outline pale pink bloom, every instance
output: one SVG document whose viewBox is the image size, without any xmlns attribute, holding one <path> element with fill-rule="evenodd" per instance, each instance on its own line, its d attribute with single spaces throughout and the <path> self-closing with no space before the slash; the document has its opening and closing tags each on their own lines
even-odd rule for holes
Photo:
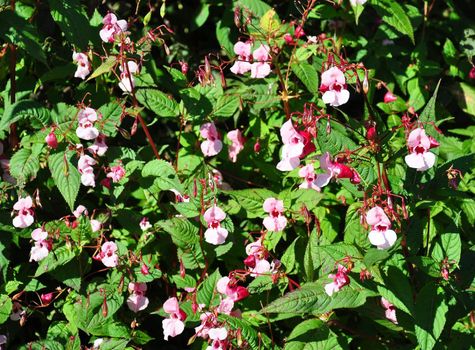
<svg viewBox="0 0 475 350">
<path fill-rule="evenodd" d="M 96 232 L 100 230 L 102 226 L 102 223 L 100 221 L 93 219 L 90 220 L 91 228 L 92 232 Z"/>
<path fill-rule="evenodd" d="M 139 71 L 139 67 L 136 62 L 132 61 L 128 61 L 127 64 L 127 68 L 124 63 L 119 68 L 121 72 L 119 86 L 122 91 L 127 92 L 132 92 L 133 88 L 135 87 L 135 83 L 134 74 L 138 73 Z"/>
<path fill-rule="evenodd" d="M 316 176 L 313 164 L 308 164 L 299 170 L 299 176 L 305 179 L 305 180 L 299 187 L 299 188 L 306 189 L 313 189 L 317 191 L 321 191 L 320 187 L 316 184 Z"/>
<path fill-rule="evenodd" d="M 418 171 L 424 171 L 432 167 L 435 163 L 436 158 L 435 154 L 429 152 L 429 149 L 439 146 L 436 140 L 427 135 L 426 134 L 424 128 L 415 128 L 409 135 L 407 141 L 408 146 L 410 154 L 405 157 L 405 162 L 410 168 L 414 168 Z"/>
<path fill-rule="evenodd" d="M 338 265 L 338 270 L 336 274 L 329 274 L 328 277 L 334 280 L 330 283 L 325 285 L 324 288 L 327 295 L 332 296 L 333 293 L 337 292 L 350 283 L 350 281 L 347 275 L 348 271 L 345 267 L 339 264 Z"/>
<path fill-rule="evenodd" d="M 103 342 L 104 340 L 103 338 L 99 338 L 97 339 L 93 342 L 93 346 L 92 350 L 100 350 L 100 346 Z"/>
<path fill-rule="evenodd" d="M 327 172 L 323 174 L 318 174 L 315 180 L 316 185 L 321 188 L 325 186 L 329 183 L 332 178 L 346 178 L 350 179 L 354 183 L 359 183 L 360 179 L 358 173 L 354 170 L 344 164 L 332 161 L 330 154 L 326 151 L 320 158 L 320 168 Z"/>
<path fill-rule="evenodd" d="M 227 297 L 221 300 L 217 310 L 218 313 L 225 314 L 229 315 L 234 307 L 234 301 L 229 297 Z"/>
<path fill-rule="evenodd" d="M 215 245 L 223 244 L 228 236 L 228 232 L 225 228 L 221 227 L 220 222 L 225 219 L 226 215 L 223 210 L 215 205 L 207 210 L 206 211 L 203 216 L 208 225 L 208 229 L 206 230 L 204 234 L 206 242 Z"/>
<path fill-rule="evenodd" d="M 106 136 L 103 134 L 99 134 L 94 141 L 92 145 L 87 148 L 93 155 L 102 156 L 105 154 L 108 149 L 108 147 L 106 143 L 105 142 Z"/>
<path fill-rule="evenodd" d="M 212 178 L 210 173 L 209 186 L 213 187 L 214 183 L 219 189 L 228 191 L 233 189 L 232 188 L 229 183 L 225 182 L 222 174 L 219 170 L 215 169 L 212 169 L 211 174 L 212 172 Z"/>
<path fill-rule="evenodd" d="M 162 326 L 164 335 L 164 339 L 168 341 L 168 337 L 174 337 L 182 333 L 183 332 L 185 327 L 183 322 L 179 319 L 175 318 L 169 318 L 162 320 Z"/>
<path fill-rule="evenodd" d="M 127 68 L 123 62 L 123 64 L 119 66 L 119 70 L 122 72 L 126 73 L 135 74 L 139 72 L 139 68 L 138 64 L 134 61 L 127 61 Z"/>
<path fill-rule="evenodd" d="M 322 73 L 320 90 L 323 94 L 322 98 L 324 103 L 336 107 L 346 103 L 349 99 L 350 95 L 349 91 L 347 90 L 346 81 L 344 74 L 341 70 L 336 67 L 333 67 Z"/>
<path fill-rule="evenodd" d="M 99 119 L 97 112 L 93 109 L 89 107 L 80 110 L 78 114 L 78 127 L 76 130 L 76 135 L 80 138 L 86 140 L 91 140 L 97 138 L 99 135 L 99 131 L 94 127 L 94 123 Z"/>
<path fill-rule="evenodd" d="M 381 304 L 385 309 L 385 317 L 389 320 L 395 324 L 399 324 L 398 323 L 396 315 L 396 310 L 393 304 L 392 304 L 386 299 L 382 297 L 381 300 Z"/>
<path fill-rule="evenodd" d="M 254 277 L 271 272 L 271 265 L 268 260 L 262 259 L 256 259 L 255 267 L 251 270 L 251 276 Z"/>
<path fill-rule="evenodd" d="M 251 78 L 264 78 L 271 73 L 271 68 L 268 62 L 270 58 L 269 54 L 270 50 L 269 46 L 261 44 L 259 48 L 256 49 L 253 53 L 254 62 L 251 66 Z"/>
<path fill-rule="evenodd" d="M 201 143 L 201 150 L 205 156 L 213 156 L 217 154 L 221 151 L 223 145 L 220 139 L 219 140 L 219 135 L 215 126 L 214 123 L 204 123 L 200 128 L 200 133 L 203 138 L 207 139 Z"/>
<path fill-rule="evenodd" d="M 81 205 L 80 205 L 74 210 L 73 215 L 77 218 L 79 218 L 83 214 L 87 216 L 88 214 L 87 208 L 85 206 Z"/>
<path fill-rule="evenodd" d="M 126 173 L 124 168 L 120 165 L 115 165 L 117 166 L 113 166 L 110 168 L 110 172 L 105 175 L 109 178 L 111 178 L 114 183 L 116 183 L 120 181 L 125 175 Z"/>
<path fill-rule="evenodd" d="M 95 187 L 95 179 L 92 166 L 96 164 L 97 163 L 94 159 L 89 156 L 85 155 L 81 155 L 78 162 L 78 171 L 80 172 L 81 176 L 81 181 L 84 186 L 88 186 Z"/>
<path fill-rule="evenodd" d="M 225 327 L 221 327 L 217 328 L 213 328 L 209 329 L 208 334 L 209 338 L 213 340 L 225 340 L 227 337 L 228 333 Z"/>
<path fill-rule="evenodd" d="M 384 99 L 384 103 L 389 103 L 393 102 L 397 100 L 397 98 L 391 91 L 387 91 L 384 96 L 383 101 Z"/>
<path fill-rule="evenodd" d="M 361 5 L 362 5 L 368 1 L 366 0 L 350 0 L 351 6 L 356 7 L 354 6 Z"/>
<path fill-rule="evenodd" d="M 278 200 L 274 198 L 267 198 L 263 204 L 263 208 L 265 212 L 269 213 L 269 216 L 264 219 L 263 223 L 267 230 L 272 231 L 282 231 L 285 227 L 287 223 L 287 219 L 282 215 L 284 210 L 283 205 L 283 200 Z"/>
<path fill-rule="evenodd" d="M 36 228 L 38 229 L 33 230 L 31 234 L 32 239 L 35 241 L 39 241 L 46 240 L 48 236 L 48 233 L 41 228 Z"/>
<path fill-rule="evenodd" d="M 101 250 L 99 257 L 103 264 L 107 267 L 114 267 L 118 265 L 119 261 L 118 257 L 116 253 L 117 249 L 117 245 L 113 242 L 109 241 L 110 242 L 106 242 L 102 245 Z"/>
<path fill-rule="evenodd" d="M 232 162 L 236 162 L 237 160 L 237 156 L 244 148 L 244 144 L 245 140 L 240 130 L 238 128 L 227 133 L 228 140 L 229 139 L 230 139 L 232 143 L 229 148 L 229 158 Z"/>
<path fill-rule="evenodd" d="M 391 223 L 389 219 L 382 208 L 377 206 L 368 211 L 366 215 L 366 222 L 373 227 L 368 236 L 371 243 L 379 249 L 386 249 L 390 247 L 394 244 L 397 239 L 397 235 L 394 231 L 390 229 Z"/>
<path fill-rule="evenodd" d="M 13 220 L 13 226 L 17 228 L 24 228 L 28 227 L 33 224 L 34 220 L 34 212 L 32 208 L 33 204 L 31 196 L 28 196 L 24 198 L 19 198 L 17 202 L 14 204 L 13 209 L 17 211 L 16 215 Z"/>
<path fill-rule="evenodd" d="M 182 195 L 178 190 L 174 189 L 170 189 L 175 195 L 176 202 L 180 203 L 183 202 L 188 202 L 190 201 L 190 197 L 188 195 L 184 194 Z"/>
<path fill-rule="evenodd" d="M 280 134 L 284 145 L 282 149 L 282 159 L 277 165 L 277 169 L 283 171 L 289 171 L 295 169 L 300 163 L 300 157 L 304 150 L 305 145 L 304 142 L 304 138 L 294 127 L 291 119 L 288 119 L 282 126 L 280 130 Z"/>
<path fill-rule="evenodd" d="M 234 302 L 240 301 L 250 295 L 246 287 L 238 286 L 236 280 L 232 280 L 226 276 L 219 279 L 216 287 L 219 293 L 224 294 Z"/>
<path fill-rule="evenodd" d="M 72 58 L 75 63 L 77 63 L 77 69 L 75 73 L 74 77 L 83 79 L 83 81 L 86 77 L 86 76 L 90 74 L 91 70 L 91 65 L 86 54 L 73 52 Z"/>
<path fill-rule="evenodd" d="M 103 19 L 103 23 L 104 25 L 99 34 L 101 38 L 104 42 L 114 42 L 115 36 L 126 31 L 127 29 L 127 20 L 117 20 L 117 18 L 113 13 L 108 13 Z"/>
<path fill-rule="evenodd" d="M 146 283 L 138 283 L 130 282 L 128 286 L 129 291 L 132 293 L 127 300 L 127 304 L 130 310 L 136 313 L 143 310 L 148 307 L 149 302 L 149 298 L 145 297 L 145 293 L 147 289 Z"/>
<path fill-rule="evenodd" d="M 247 256 L 257 254 L 262 251 L 263 248 L 262 243 L 262 239 L 260 238 L 254 242 L 252 242 L 245 246 L 247 247 L 245 249 Z"/>
<path fill-rule="evenodd" d="M 238 56 L 234 64 L 230 69 L 234 74 L 243 74 L 251 70 L 251 65 L 250 61 L 251 53 L 251 43 L 248 42 L 246 43 L 238 41 L 234 46 L 234 51 Z"/>
<path fill-rule="evenodd" d="M 224 276 L 219 279 L 216 286 L 217 291 L 222 294 L 226 294 L 229 282 L 230 282 L 230 278 L 226 276 Z"/>
<path fill-rule="evenodd" d="M 167 299 L 163 305 L 163 308 L 166 313 L 171 314 L 178 314 L 180 311 L 180 309 L 178 301 L 176 297 L 172 297 L 168 299 Z"/>
<path fill-rule="evenodd" d="M 47 240 L 49 234 L 41 228 L 36 228 L 31 234 L 32 239 L 35 240 L 34 245 L 31 249 L 30 254 L 30 262 L 35 261 L 37 262 L 42 260 L 47 257 L 52 247 L 51 241 Z"/>
<path fill-rule="evenodd" d="M 148 230 L 148 229 L 152 228 L 152 226 L 149 221 L 148 218 L 144 217 L 143 217 L 139 224 L 140 228 L 144 231 Z"/>
</svg>

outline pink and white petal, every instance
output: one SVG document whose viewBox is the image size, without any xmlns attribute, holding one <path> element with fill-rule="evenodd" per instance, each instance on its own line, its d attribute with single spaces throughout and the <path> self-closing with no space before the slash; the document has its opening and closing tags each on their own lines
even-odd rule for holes
<svg viewBox="0 0 475 350">
<path fill-rule="evenodd" d="M 326 284 L 324 287 L 325 291 L 328 296 L 331 296 L 340 289 L 338 287 L 334 282 L 333 282 Z"/>
<path fill-rule="evenodd" d="M 39 241 L 46 240 L 48 236 L 48 233 L 41 228 L 36 228 L 38 229 L 33 230 L 31 234 L 32 239 L 36 241 Z"/>
<path fill-rule="evenodd" d="M 282 231 L 286 227 L 287 221 L 286 217 L 282 215 L 279 215 L 276 220 L 276 225 L 277 231 Z"/>
<path fill-rule="evenodd" d="M 217 291 L 222 294 L 226 294 L 228 286 L 230 280 L 229 277 L 225 276 L 219 279 L 216 286 Z"/>
<path fill-rule="evenodd" d="M 184 324 L 181 320 L 174 318 L 168 318 L 163 320 L 162 319 L 162 324 L 164 336 L 164 339 L 167 340 L 169 336 L 174 337 L 180 334 L 184 331 Z"/>
<path fill-rule="evenodd" d="M 119 27 L 122 32 L 125 32 L 127 30 L 128 26 L 127 21 L 122 19 L 123 20 L 118 20 L 116 23 L 118 27 Z"/>
<path fill-rule="evenodd" d="M 405 161 L 408 167 L 416 169 L 421 169 L 425 167 L 426 166 L 423 155 L 422 154 L 412 153 L 410 154 L 405 156 Z"/>
<path fill-rule="evenodd" d="M 269 216 L 265 218 L 264 217 L 263 224 L 268 231 L 277 231 L 276 222 L 272 217 Z"/>
<path fill-rule="evenodd" d="M 328 185 L 332 177 L 331 173 L 326 173 L 322 174 L 318 174 L 315 180 L 315 184 L 320 188 L 324 187 L 324 186 Z"/>
<path fill-rule="evenodd" d="M 330 104 L 332 107 L 337 100 L 336 93 L 336 92 L 332 90 L 328 90 L 323 94 L 322 99 L 325 104 Z"/>
<path fill-rule="evenodd" d="M 392 246 L 393 246 L 397 239 L 397 234 L 392 230 L 387 230 L 383 233 L 385 241 L 385 244 L 384 249 L 388 248 Z"/>
<path fill-rule="evenodd" d="M 343 89 L 339 92 L 335 93 L 336 99 L 336 100 L 333 105 L 332 103 L 331 105 L 336 107 L 344 104 L 348 102 L 350 95 L 349 91 L 345 89 Z"/>
<path fill-rule="evenodd" d="M 376 246 L 378 247 L 383 246 L 386 242 L 385 236 L 380 231 L 376 230 L 373 230 L 369 232 L 368 238 L 371 244 Z"/>
<path fill-rule="evenodd" d="M 436 159 L 436 155 L 431 152 L 426 152 L 422 154 L 424 161 L 425 164 L 423 168 L 417 170 L 421 171 L 424 171 L 433 167 L 434 166 Z"/>
</svg>

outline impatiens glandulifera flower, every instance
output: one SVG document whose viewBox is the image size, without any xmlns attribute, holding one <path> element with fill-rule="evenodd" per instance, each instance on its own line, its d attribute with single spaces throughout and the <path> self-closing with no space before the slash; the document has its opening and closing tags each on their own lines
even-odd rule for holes
<svg viewBox="0 0 475 350">
<path fill-rule="evenodd" d="M 201 149 L 204 155 L 210 157 L 208 156 L 213 156 L 219 153 L 222 149 L 223 145 L 220 139 L 219 140 L 219 135 L 215 126 L 213 122 L 203 124 L 200 128 L 200 133 L 202 137 L 207 139 L 201 143 Z"/>
<path fill-rule="evenodd" d="M 24 228 L 28 227 L 33 224 L 34 220 L 34 212 L 32 208 L 33 204 L 32 197 L 28 196 L 24 198 L 19 198 L 18 201 L 14 204 L 13 209 L 17 211 L 16 215 L 13 220 L 13 226 L 17 228 Z"/>
<path fill-rule="evenodd" d="M 275 265 L 274 261 L 271 263 L 267 260 L 269 256 L 268 252 L 262 244 L 262 240 L 258 239 L 257 241 L 249 243 L 246 247 L 246 251 L 247 257 L 244 261 L 244 264 L 250 269 L 251 273 L 251 277 L 256 277 L 263 274 L 268 273 L 273 273 Z"/>
<path fill-rule="evenodd" d="M 101 38 L 104 42 L 109 43 L 114 42 L 117 35 L 126 31 L 127 29 L 127 20 L 117 20 L 116 14 L 108 13 L 103 19 L 103 27 L 100 31 L 99 34 Z"/>
<path fill-rule="evenodd" d="M 366 0 L 350 0 L 351 6 L 354 7 L 358 5 L 362 5 L 368 1 Z"/>
<path fill-rule="evenodd" d="M 41 301 L 44 305 L 48 305 L 52 301 L 54 294 L 55 293 L 51 292 L 49 293 L 41 294 L 40 297 Z"/>
<path fill-rule="evenodd" d="M 183 202 L 188 202 L 190 201 L 190 197 L 188 195 L 184 194 L 183 195 L 177 190 L 175 189 L 171 189 L 169 190 L 175 194 L 175 198 L 176 202 L 180 203 Z"/>
<path fill-rule="evenodd" d="M 329 153 L 325 152 L 320 158 L 320 166 L 322 170 L 327 172 L 323 174 L 318 174 L 315 182 L 317 186 L 321 188 L 325 186 L 329 183 L 332 178 L 338 179 L 343 178 L 348 178 L 351 182 L 356 184 L 361 181 L 359 174 L 353 169 L 344 164 L 340 163 L 336 161 L 332 161 Z"/>
<path fill-rule="evenodd" d="M 381 300 L 381 304 L 385 310 L 385 316 L 387 319 L 395 324 L 398 324 L 396 314 L 396 310 L 393 304 L 392 304 L 386 299 L 382 297 Z"/>
<path fill-rule="evenodd" d="M 114 183 L 116 183 L 120 181 L 125 175 L 126 174 L 125 169 L 121 166 L 123 165 L 115 165 L 117 166 L 112 166 L 106 176 L 109 178 L 111 178 Z"/>
<path fill-rule="evenodd" d="M 261 44 L 259 48 L 254 51 L 253 54 L 254 61 L 251 66 L 251 78 L 264 78 L 271 73 L 271 68 L 268 62 L 270 58 L 269 54 L 270 50 L 269 46 Z"/>
<path fill-rule="evenodd" d="M 152 228 L 152 224 L 151 226 L 150 222 L 147 217 L 143 217 L 140 222 L 139 224 L 140 228 L 144 231 L 146 231 L 151 228 Z"/>
<path fill-rule="evenodd" d="M 127 63 L 127 67 L 126 68 L 125 64 L 119 66 L 120 72 L 121 70 L 120 78 L 119 87 L 122 91 L 131 93 L 132 91 L 135 86 L 134 74 L 138 73 L 139 69 L 139 67 L 136 62 L 132 61 L 128 61 Z"/>
<path fill-rule="evenodd" d="M 284 209 L 282 200 L 278 200 L 274 198 L 267 198 L 264 202 L 263 207 L 264 211 L 270 214 L 268 217 L 264 218 L 263 223 L 267 230 L 276 232 L 281 231 L 284 229 L 287 223 L 287 219 L 283 215 Z"/>
<path fill-rule="evenodd" d="M 100 221 L 93 219 L 91 219 L 90 222 L 92 232 L 96 232 L 100 230 L 102 227 L 102 223 Z"/>
<path fill-rule="evenodd" d="M 430 136 L 426 135 L 424 128 L 415 128 L 409 135 L 407 140 L 407 144 L 409 149 L 410 154 L 405 157 L 405 161 L 408 166 L 417 170 L 418 171 L 424 171 L 432 167 L 435 163 L 436 157 L 433 153 L 429 151 L 432 148 L 438 147 L 439 143 L 435 139 Z"/>
<path fill-rule="evenodd" d="M 224 181 L 224 177 L 220 171 L 216 169 L 212 169 L 212 180 L 210 177 L 209 183 L 210 187 L 216 185 L 216 187 L 222 190 L 232 190 L 232 188 L 228 183 Z"/>
<path fill-rule="evenodd" d="M 322 73 L 321 81 L 321 85 L 319 91 L 323 93 L 322 99 L 325 104 L 336 107 L 344 104 L 349 101 L 350 94 L 347 89 L 346 80 L 344 74 L 338 67 L 333 67 Z"/>
<path fill-rule="evenodd" d="M 282 126 L 280 130 L 280 134 L 284 145 L 282 148 L 282 159 L 277 165 L 277 169 L 281 171 L 289 171 L 297 168 L 300 163 L 300 157 L 302 154 L 305 146 L 304 141 L 304 137 L 297 132 L 292 123 L 292 119 L 288 119 Z"/>
<path fill-rule="evenodd" d="M 145 296 L 146 290 L 147 292 L 147 287 L 146 283 L 130 282 L 128 286 L 129 291 L 131 294 L 127 300 L 127 305 L 132 312 L 136 313 L 143 310 L 147 308 L 149 303 L 149 299 Z"/>
<path fill-rule="evenodd" d="M 387 91 L 384 96 L 384 103 L 388 103 L 393 102 L 397 100 L 397 98 L 391 91 Z"/>
<path fill-rule="evenodd" d="M 317 186 L 316 181 L 316 176 L 313 164 L 308 164 L 300 169 L 299 172 L 299 176 L 305 179 L 305 180 L 299 187 L 299 188 L 304 189 L 313 189 L 317 191 L 321 191 L 320 187 Z"/>
<path fill-rule="evenodd" d="M 93 167 L 91 167 L 97 163 L 94 159 L 89 156 L 85 155 L 81 155 L 79 160 L 78 163 L 78 170 L 81 175 L 81 183 L 85 186 L 95 187 L 95 177 L 93 171 Z"/>
<path fill-rule="evenodd" d="M 225 228 L 221 227 L 220 222 L 224 220 L 226 216 L 223 210 L 215 205 L 208 209 L 207 209 L 203 216 L 205 221 L 207 222 L 208 228 L 204 234 L 206 242 L 215 245 L 219 245 L 224 243 L 228 235 L 228 232 Z"/>
<path fill-rule="evenodd" d="M 86 54 L 73 52 L 72 58 L 75 63 L 77 63 L 77 69 L 74 75 L 74 77 L 83 79 L 83 81 L 86 77 L 86 76 L 90 74 L 91 70 L 91 65 L 88 58 Z"/>
<path fill-rule="evenodd" d="M 101 250 L 98 257 L 106 267 L 116 267 L 118 264 L 118 257 L 116 253 L 117 249 L 117 245 L 113 242 L 109 241 L 110 242 L 106 242 L 101 246 Z"/>
<path fill-rule="evenodd" d="M 54 128 L 53 127 L 49 134 L 45 137 L 45 141 L 47 145 L 53 149 L 56 149 L 58 146 L 58 141 L 56 136 L 54 132 Z"/>
<path fill-rule="evenodd" d="M 325 285 L 324 288 L 327 295 L 331 296 L 334 294 L 333 293 L 337 292 L 350 283 L 350 281 L 347 275 L 349 271 L 348 270 L 347 268 L 340 264 L 338 264 L 338 269 L 336 274 L 329 274 L 328 277 L 334 280 L 330 283 Z"/>
<path fill-rule="evenodd" d="M 175 296 L 167 300 L 163 305 L 163 310 L 169 314 L 169 318 L 162 320 L 162 324 L 164 336 L 164 339 L 167 340 L 169 336 L 174 337 L 182 333 L 184 329 L 184 324 L 183 322 L 186 318 L 186 314 L 180 309 L 178 301 Z"/>
<path fill-rule="evenodd" d="M 386 249 L 390 247 L 394 244 L 397 239 L 397 235 L 394 231 L 390 229 L 391 225 L 391 222 L 382 208 L 377 206 L 368 211 L 366 214 L 366 222 L 370 225 L 372 229 L 369 234 L 368 237 L 371 243 L 379 249 Z"/>
<path fill-rule="evenodd" d="M 240 286 L 237 285 L 237 281 L 235 279 L 231 279 L 226 276 L 219 279 L 216 287 L 219 293 L 225 295 L 229 298 L 234 302 L 237 302 L 249 296 L 249 293 L 246 287 Z"/>
<path fill-rule="evenodd" d="M 87 148 L 89 152 L 91 152 L 93 155 L 102 156 L 105 154 L 108 148 L 107 144 L 105 142 L 106 136 L 103 134 L 99 134 L 95 139 L 93 144 Z"/>
<path fill-rule="evenodd" d="M 47 239 L 49 234 L 41 228 L 38 228 L 32 231 L 31 236 L 34 241 L 34 245 L 31 249 L 30 254 L 30 262 L 35 261 L 37 262 L 42 260 L 47 257 L 52 248 L 52 241 Z"/>
<path fill-rule="evenodd" d="M 78 114 L 78 127 L 76 130 L 76 135 L 80 138 L 86 140 L 91 140 L 97 138 L 99 135 L 99 131 L 94 126 L 94 124 L 100 117 L 95 110 L 89 107 L 80 110 Z"/>
<path fill-rule="evenodd" d="M 88 214 L 87 208 L 85 206 L 81 205 L 80 205 L 73 211 L 73 215 L 77 218 L 79 218 L 83 214 L 87 216 Z"/>
<path fill-rule="evenodd" d="M 250 61 L 251 55 L 251 43 L 249 42 L 244 43 L 239 41 L 234 46 L 234 51 L 238 56 L 234 64 L 230 69 L 232 73 L 237 74 L 244 74 L 251 70 L 251 65 Z"/>
<path fill-rule="evenodd" d="M 244 144 L 245 140 L 240 130 L 238 128 L 227 133 L 228 140 L 229 139 L 230 139 L 232 143 L 229 147 L 229 158 L 234 164 L 237 160 L 237 156 L 244 148 Z"/>
<path fill-rule="evenodd" d="M 210 328 L 208 332 L 208 336 L 211 341 L 211 344 L 205 349 L 208 350 L 224 350 L 228 349 L 228 342 L 226 341 L 228 334 L 228 333 L 225 327 L 219 327 L 217 328 Z"/>
</svg>

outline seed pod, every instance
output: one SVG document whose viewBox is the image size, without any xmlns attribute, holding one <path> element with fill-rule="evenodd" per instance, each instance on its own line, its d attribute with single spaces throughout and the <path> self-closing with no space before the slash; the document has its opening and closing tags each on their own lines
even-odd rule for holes
<svg viewBox="0 0 475 350">
<path fill-rule="evenodd" d="M 365 73 L 365 77 L 362 84 L 363 92 L 366 94 L 368 94 L 369 89 L 368 76 L 368 72 L 366 69 Z"/>
</svg>

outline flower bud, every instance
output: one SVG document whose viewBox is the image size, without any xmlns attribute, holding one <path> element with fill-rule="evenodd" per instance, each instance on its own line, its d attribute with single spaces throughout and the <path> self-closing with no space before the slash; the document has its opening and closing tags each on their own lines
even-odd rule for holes
<svg viewBox="0 0 475 350">
<path fill-rule="evenodd" d="M 247 267 L 254 268 L 256 264 L 256 260 L 254 255 L 249 255 L 243 262 Z"/>
<path fill-rule="evenodd" d="M 471 79 L 475 79 L 475 67 L 472 67 L 470 71 L 469 72 L 468 77 Z"/>
<path fill-rule="evenodd" d="M 146 264 L 142 264 L 141 269 L 142 276 L 143 275 L 147 275 L 149 274 L 149 270 Z"/>
<path fill-rule="evenodd" d="M 283 38 L 284 38 L 284 39 L 286 43 L 286 44 L 291 45 L 295 44 L 295 42 L 291 34 L 290 33 L 286 33 Z"/>
<path fill-rule="evenodd" d="M 254 145 L 254 152 L 259 153 L 261 148 L 259 141 L 258 139 Z"/>
<path fill-rule="evenodd" d="M 52 131 L 46 136 L 45 141 L 50 148 L 56 149 L 58 146 L 58 141 L 56 136 L 54 132 L 54 130 L 50 130 Z"/>
<path fill-rule="evenodd" d="M 187 74 L 189 67 L 188 63 L 184 61 L 181 61 L 179 62 L 181 67 L 181 72 L 185 75 Z"/>
<path fill-rule="evenodd" d="M 384 103 L 388 103 L 393 102 L 397 100 L 397 98 L 391 91 L 387 91 L 385 95 L 384 96 Z"/>
<path fill-rule="evenodd" d="M 298 25 L 295 29 L 294 35 L 297 39 L 305 35 L 305 33 L 302 27 L 303 26 Z"/>
<path fill-rule="evenodd" d="M 369 141 L 375 141 L 377 137 L 377 131 L 375 126 L 370 126 L 367 130 L 366 139 Z"/>
<path fill-rule="evenodd" d="M 368 94 L 369 89 L 368 76 L 368 71 L 365 71 L 365 76 L 362 84 L 363 92 L 366 94 Z"/>
<path fill-rule="evenodd" d="M 40 296 L 41 300 L 44 305 L 47 305 L 52 301 L 53 297 L 53 292 L 49 292 L 51 293 L 41 294 Z"/>
</svg>

